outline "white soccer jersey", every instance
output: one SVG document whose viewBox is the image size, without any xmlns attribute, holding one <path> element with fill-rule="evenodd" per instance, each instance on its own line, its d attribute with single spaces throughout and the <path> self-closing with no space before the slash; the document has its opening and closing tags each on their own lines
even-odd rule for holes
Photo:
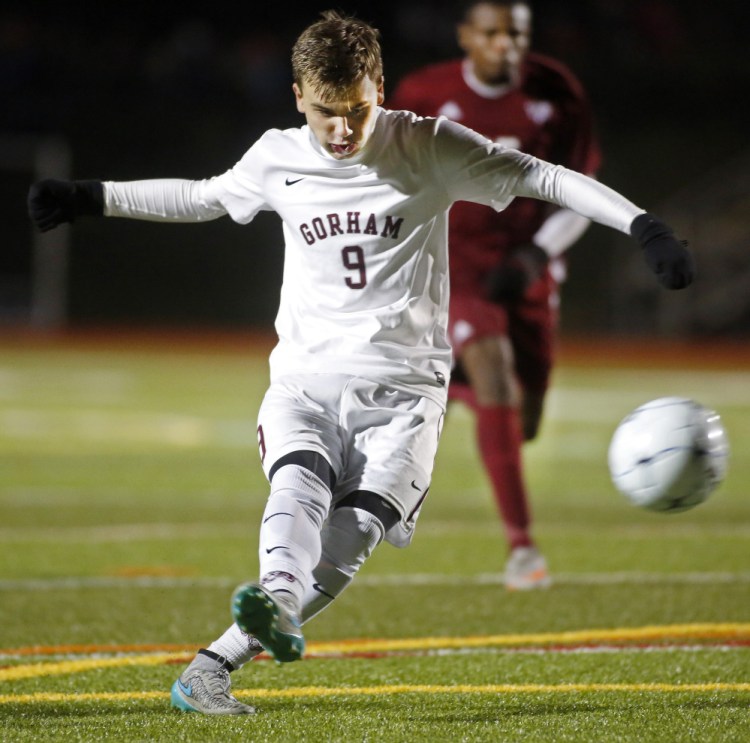
<svg viewBox="0 0 750 743">
<path fill-rule="evenodd" d="M 450 368 L 450 349 L 447 337 L 448 293 L 447 228 L 448 210 L 455 201 L 468 200 L 502 209 L 516 196 L 531 196 L 568 207 L 589 218 L 627 233 L 633 218 L 643 211 L 607 187 L 566 169 L 498 145 L 453 121 L 417 117 L 409 112 L 379 109 L 374 131 L 360 154 L 338 161 L 321 148 L 308 127 L 267 131 L 230 171 L 206 181 L 163 180 L 105 184 L 106 215 L 193 222 L 228 214 L 239 223 L 249 223 L 260 210 L 275 210 L 282 218 L 285 241 L 284 275 L 276 326 L 279 341 L 270 358 L 272 379 L 291 373 L 345 373 L 399 385 L 424 385 L 423 393 L 444 405 Z"/>
</svg>

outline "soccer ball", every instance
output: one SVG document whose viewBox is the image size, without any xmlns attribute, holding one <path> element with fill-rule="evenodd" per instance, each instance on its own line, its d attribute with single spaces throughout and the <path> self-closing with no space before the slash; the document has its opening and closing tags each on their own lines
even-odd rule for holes
<svg viewBox="0 0 750 743">
<path fill-rule="evenodd" d="M 705 501 L 726 476 L 729 451 L 727 436 L 719 415 L 693 400 L 679 397 L 666 397 L 650 401 L 635 409 L 621 421 L 614 433 L 608 451 L 609 470 L 613 484 L 634 505 L 656 511 L 672 513 L 688 510 Z"/>
</svg>

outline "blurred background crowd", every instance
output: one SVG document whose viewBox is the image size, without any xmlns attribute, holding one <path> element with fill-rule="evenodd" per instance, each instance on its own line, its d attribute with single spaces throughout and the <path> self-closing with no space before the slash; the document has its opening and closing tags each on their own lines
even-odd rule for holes
<svg viewBox="0 0 750 743">
<path fill-rule="evenodd" d="M 301 125 L 290 88 L 289 50 L 297 34 L 329 5 L 310 3 L 149 2 L 132 0 L 126 4 L 4 1 L 0 13 L 0 325 L 81 326 L 93 325 L 271 327 L 277 303 L 283 242 L 275 215 L 261 215 L 251 226 L 241 227 L 226 219 L 198 227 L 85 220 L 53 237 L 35 235 L 25 213 L 25 193 L 32 179 L 45 176 L 123 180 L 154 177 L 204 178 L 229 168 L 266 128 Z M 605 159 L 600 178 L 644 207 L 665 217 L 692 240 L 700 277 L 688 292 L 669 295 L 659 290 L 630 241 L 594 226 L 573 249 L 564 292 L 562 330 L 572 333 L 666 334 L 678 337 L 741 336 L 750 330 L 750 151 L 745 97 L 750 91 L 750 5 L 739 0 L 574 0 L 534 0 L 533 48 L 564 61 L 584 83 L 593 104 Z M 372 22 L 383 32 L 386 90 L 415 66 L 459 55 L 455 39 L 456 3 L 439 0 L 392 2 L 341 2 L 330 5 Z"/>
</svg>

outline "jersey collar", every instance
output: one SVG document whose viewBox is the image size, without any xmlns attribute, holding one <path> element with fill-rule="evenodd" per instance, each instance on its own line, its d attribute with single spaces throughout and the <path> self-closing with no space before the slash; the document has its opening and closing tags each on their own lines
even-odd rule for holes
<svg viewBox="0 0 750 743">
<path fill-rule="evenodd" d="M 464 81 L 469 88 L 483 98 L 492 99 L 498 99 L 510 91 L 513 87 L 510 83 L 506 83 L 495 85 L 491 85 L 484 83 L 477 78 L 474 72 L 473 65 L 469 59 L 462 60 L 462 74 Z"/>
</svg>

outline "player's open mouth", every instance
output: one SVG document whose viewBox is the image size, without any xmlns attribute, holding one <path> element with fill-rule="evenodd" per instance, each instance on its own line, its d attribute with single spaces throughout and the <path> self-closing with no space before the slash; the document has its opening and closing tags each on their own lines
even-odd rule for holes
<svg viewBox="0 0 750 743">
<path fill-rule="evenodd" d="M 346 142 L 348 143 L 336 144 L 330 143 L 329 145 L 333 154 L 340 156 L 347 156 L 353 154 L 357 150 L 358 146 L 356 142 Z"/>
</svg>

